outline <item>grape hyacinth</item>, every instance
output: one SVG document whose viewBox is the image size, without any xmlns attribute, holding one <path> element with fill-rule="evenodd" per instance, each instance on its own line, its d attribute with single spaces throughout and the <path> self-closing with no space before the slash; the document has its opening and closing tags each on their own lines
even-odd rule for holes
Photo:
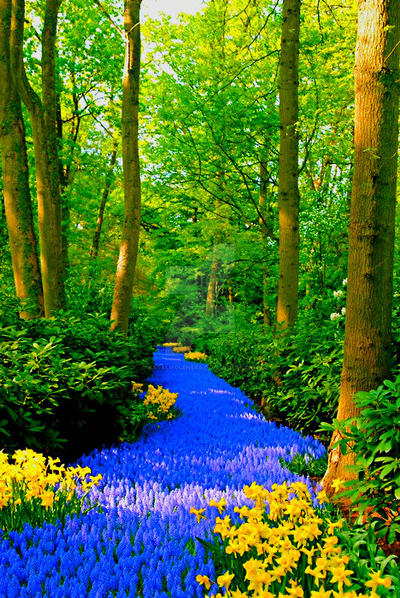
<svg viewBox="0 0 400 598">
<path fill-rule="evenodd" d="M 211 523 L 215 517 L 215 509 L 207 504 L 212 500 L 226 499 L 228 512 L 235 521 L 234 505 L 246 503 L 246 498 L 241 489 L 254 481 L 270 489 L 272 484 L 302 480 L 311 487 L 310 481 L 287 470 L 280 464 L 279 457 L 288 458 L 298 454 L 320 458 L 326 451 L 318 441 L 266 420 L 252 408 L 250 400 L 238 389 L 233 387 L 210 372 L 205 364 L 186 361 L 183 354 L 174 353 L 171 348 L 159 348 L 155 354 L 155 368 L 150 381 L 154 385 L 161 385 L 178 394 L 176 406 L 184 413 L 179 419 L 146 426 L 137 443 L 124 443 L 109 449 L 97 450 L 79 460 L 81 465 L 90 467 L 94 475 L 102 474 L 103 478 L 99 486 L 91 489 L 91 499 L 99 502 L 103 510 L 69 518 L 64 526 L 50 524 L 34 529 L 27 524 L 21 533 L 13 533 L 0 541 L 0 598 L 106 598 L 110 597 L 175 598 L 200 598 L 204 593 L 195 578 L 198 574 L 214 576 L 213 564 L 195 537 L 209 537 Z M 203 510 L 206 517 L 197 519 L 189 510 L 194 507 Z"/>
</svg>

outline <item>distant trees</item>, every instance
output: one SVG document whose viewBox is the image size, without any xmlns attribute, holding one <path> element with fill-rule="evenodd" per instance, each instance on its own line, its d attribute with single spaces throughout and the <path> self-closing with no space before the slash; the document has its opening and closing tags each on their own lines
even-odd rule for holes
<svg viewBox="0 0 400 598">
<path fill-rule="evenodd" d="M 112 328 L 117 328 L 126 334 L 128 326 L 139 240 L 141 213 L 141 187 L 138 142 L 139 77 L 140 73 L 140 10 L 141 0 L 125 0 L 124 23 L 124 29 L 126 37 L 125 60 L 123 79 L 122 116 L 122 145 L 125 209 L 122 233 L 111 314 Z"/>
<path fill-rule="evenodd" d="M 300 6 L 301 0 L 283 0 L 283 7 L 280 64 L 279 98 L 280 104 L 280 141 L 279 164 L 279 273 L 277 307 L 277 322 L 284 327 L 293 326 L 297 317 L 298 301 L 299 253 L 299 209 L 298 166 L 298 92 L 299 78 L 298 73 L 300 22 Z"/>
<path fill-rule="evenodd" d="M 375 389 L 389 374 L 392 356 L 391 333 L 393 286 L 393 263 L 397 170 L 398 136 L 400 25 L 400 0 L 367 0 L 359 3 L 358 31 L 355 68 L 355 91 L 354 168 L 349 235 L 348 291 L 347 300 L 344 354 L 338 415 L 339 420 L 350 418 L 358 414 L 352 397 L 359 391 Z M 328 470 L 324 480 L 325 486 L 329 491 L 334 478 L 351 479 L 352 473 L 347 467 L 352 455 L 342 456 L 339 449 L 331 446 Z M 339 434 L 334 434 L 332 444 L 337 440 Z"/>
</svg>

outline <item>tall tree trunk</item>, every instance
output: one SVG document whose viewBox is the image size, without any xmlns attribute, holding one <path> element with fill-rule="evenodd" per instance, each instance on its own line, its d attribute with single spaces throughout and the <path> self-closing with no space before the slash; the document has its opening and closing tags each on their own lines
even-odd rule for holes
<svg viewBox="0 0 400 598">
<path fill-rule="evenodd" d="M 98 254 L 101 231 L 103 223 L 105 207 L 107 202 L 113 178 L 113 173 L 116 161 L 117 151 L 117 142 L 114 143 L 114 148 L 111 153 L 110 162 L 108 170 L 106 174 L 105 182 L 98 215 L 95 232 L 93 237 L 92 246 L 90 252 L 90 258 L 96 258 Z"/>
<path fill-rule="evenodd" d="M 212 250 L 212 258 L 210 274 L 207 292 L 206 303 L 206 316 L 216 316 L 216 302 L 218 290 L 218 273 L 219 269 L 218 248 L 217 244 L 214 244 Z"/>
<path fill-rule="evenodd" d="M 297 318 L 298 298 L 299 237 L 298 213 L 299 209 L 298 170 L 298 135 L 296 130 L 298 119 L 298 69 L 300 18 L 300 0 L 283 0 L 283 17 L 281 43 L 279 97 L 280 97 L 280 143 L 279 166 L 279 264 L 280 268 L 278 286 L 277 313 L 277 322 L 284 328 L 293 326 Z"/>
<path fill-rule="evenodd" d="M 0 0 L 0 54 L 3 58 L 0 62 L 0 144 L 2 156 L 2 167 L 4 191 L 4 205 L 11 252 L 12 264 L 16 295 L 21 305 L 20 314 L 21 318 L 29 319 L 43 316 L 43 299 L 41 279 L 33 221 L 29 182 L 28 164 L 25 140 L 25 131 L 22 114 L 20 100 L 11 77 L 10 54 L 11 0 Z"/>
<path fill-rule="evenodd" d="M 140 170 L 138 146 L 138 116 L 140 61 L 140 10 L 141 0 L 125 0 L 124 25 L 126 37 L 125 63 L 123 79 L 122 116 L 122 147 L 125 212 L 114 291 L 113 303 L 111 313 L 112 329 L 118 328 L 127 335 L 139 239 L 141 212 L 141 191 Z"/>
<path fill-rule="evenodd" d="M 44 99 L 43 103 L 28 82 L 23 63 L 23 41 L 25 5 L 24 0 L 12 0 L 11 49 L 12 71 L 19 93 L 27 108 L 31 119 L 35 154 L 40 246 L 40 258 L 42 277 L 45 316 L 49 317 L 58 310 L 65 307 L 64 277 L 64 267 L 62 253 L 60 197 L 57 146 L 56 141 L 56 108 L 55 101 L 54 50 L 59 0 L 47 0 L 43 33 L 42 56 L 42 70 L 43 92 Z"/>
<path fill-rule="evenodd" d="M 344 356 L 338 414 L 339 421 L 358 415 L 353 398 L 358 391 L 368 391 L 377 387 L 389 373 L 391 362 L 391 324 L 392 312 L 394 235 L 398 141 L 400 0 L 359 0 L 359 11 L 355 69 L 355 130 L 354 135 L 355 151 L 349 234 L 349 257 Z M 353 473 L 346 467 L 352 460 L 351 454 L 344 456 L 332 444 L 338 439 L 335 433 L 331 444 L 328 469 L 324 479 L 324 487 L 330 493 L 332 489 L 332 482 L 335 478 L 351 479 Z"/>
<path fill-rule="evenodd" d="M 265 160 L 260 160 L 260 182 L 258 206 L 259 208 L 259 221 L 261 238 L 263 255 L 262 268 L 262 288 L 263 298 L 262 302 L 263 306 L 263 318 L 264 328 L 268 329 L 271 324 L 270 310 L 268 302 L 268 269 L 265 261 L 267 253 L 267 242 L 271 232 L 268 228 L 266 203 L 267 199 L 267 170 Z"/>
</svg>

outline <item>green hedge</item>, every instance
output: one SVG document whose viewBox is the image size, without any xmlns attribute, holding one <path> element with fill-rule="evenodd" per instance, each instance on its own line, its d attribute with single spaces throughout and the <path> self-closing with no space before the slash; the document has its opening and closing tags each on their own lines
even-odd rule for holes
<svg viewBox="0 0 400 598">
<path fill-rule="evenodd" d="M 83 314 L 82 318 L 67 311 L 49 320 L 20 321 L 14 325 L 0 328 L 0 384 L 2 388 L 2 399 L 0 405 L 0 443 L 4 449 L 10 452 L 17 448 L 30 448 L 61 456 L 65 460 L 70 461 L 98 446 L 113 444 L 120 436 L 128 438 L 132 431 L 130 411 L 139 398 L 132 392 L 132 381 L 141 382 L 150 374 L 153 364 L 152 358 L 154 337 L 146 321 L 134 318 L 128 338 L 109 330 L 109 319 L 104 315 Z"/>
</svg>

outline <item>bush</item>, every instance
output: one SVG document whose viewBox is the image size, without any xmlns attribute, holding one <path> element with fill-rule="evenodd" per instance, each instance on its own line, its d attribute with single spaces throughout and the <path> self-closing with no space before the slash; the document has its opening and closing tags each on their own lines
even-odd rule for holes
<svg viewBox="0 0 400 598">
<path fill-rule="evenodd" d="M 315 433 L 319 428 L 322 421 L 332 421 L 337 409 L 343 348 L 342 330 L 328 319 L 316 325 L 311 319 L 304 318 L 292 334 L 273 334 L 256 326 L 214 338 L 206 334 L 195 340 L 196 349 L 208 354 L 207 362 L 213 371 L 233 385 L 239 387 L 250 397 L 263 407 L 267 416 L 282 422 L 297 430 L 309 434 Z"/>
<path fill-rule="evenodd" d="M 129 414 L 131 408 L 138 400 L 137 394 L 132 393 L 131 384 L 133 380 L 139 382 L 149 375 L 152 369 L 152 345 L 138 321 L 130 337 L 126 338 L 120 334 L 109 330 L 109 320 L 103 315 L 92 316 L 88 314 L 82 320 L 73 314 L 65 312 L 50 320 L 21 321 L 16 325 L 0 329 L 0 381 L 3 391 L 3 399 L 0 408 L 0 433 L 1 443 L 8 451 L 28 446 L 34 450 L 50 452 L 67 460 L 72 460 L 100 445 L 110 445 L 121 436 L 129 436 L 131 429 Z"/>
<path fill-rule="evenodd" d="M 338 495 L 348 498 L 359 512 L 367 515 L 370 520 L 375 520 L 378 535 L 385 536 L 389 544 L 400 539 L 400 390 L 400 375 L 393 381 L 386 381 L 378 389 L 367 392 L 359 392 L 354 399 L 357 406 L 361 411 L 358 417 L 342 421 L 335 420 L 333 425 L 325 425 L 324 429 L 339 431 L 342 438 L 339 442 L 341 450 L 344 454 L 349 451 L 354 453 L 355 464 L 352 468 L 357 479 L 342 483 L 345 489 Z"/>
</svg>

